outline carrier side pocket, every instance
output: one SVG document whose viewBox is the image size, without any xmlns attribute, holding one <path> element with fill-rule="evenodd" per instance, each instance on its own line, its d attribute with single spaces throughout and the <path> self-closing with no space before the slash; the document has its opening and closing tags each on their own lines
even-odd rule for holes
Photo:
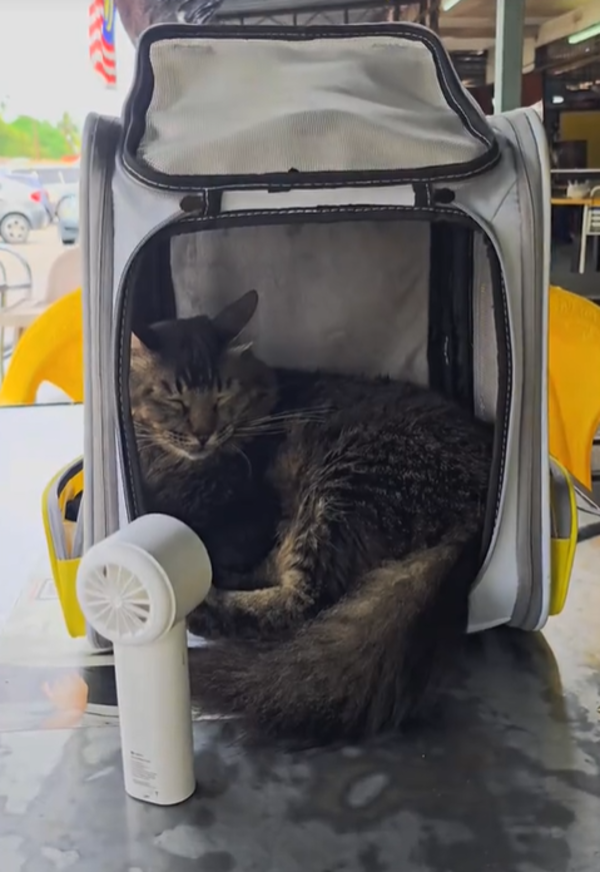
<svg viewBox="0 0 600 872">
<path fill-rule="evenodd" d="M 567 597 L 573 566 L 578 534 L 578 516 L 575 487 L 570 474 L 557 460 L 551 458 L 550 467 L 551 552 L 551 585 L 549 615 L 557 615 L 563 610 Z"/>
<path fill-rule="evenodd" d="M 76 591 L 76 578 L 80 560 L 83 554 L 83 460 L 79 459 L 62 470 L 54 477 L 45 489 L 42 500 L 42 513 L 52 572 L 67 630 L 72 637 L 81 637 L 86 635 L 86 623 L 78 602 Z"/>
</svg>

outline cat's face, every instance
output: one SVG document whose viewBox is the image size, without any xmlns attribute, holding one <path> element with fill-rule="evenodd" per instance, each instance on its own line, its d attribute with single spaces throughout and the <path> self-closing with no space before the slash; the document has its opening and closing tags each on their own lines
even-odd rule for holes
<svg viewBox="0 0 600 872">
<path fill-rule="evenodd" d="M 132 338 L 130 384 L 132 415 L 139 448 L 151 442 L 177 457 L 200 462 L 219 450 L 235 450 L 250 438 L 258 420 L 269 415 L 277 400 L 277 385 L 273 371 L 253 355 L 248 345 L 241 345 L 236 338 L 255 312 L 258 297 L 254 292 L 249 292 L 212 319 L 205 316 L 159 323 L 145 331 L 143 338 Z"/>
</svg>

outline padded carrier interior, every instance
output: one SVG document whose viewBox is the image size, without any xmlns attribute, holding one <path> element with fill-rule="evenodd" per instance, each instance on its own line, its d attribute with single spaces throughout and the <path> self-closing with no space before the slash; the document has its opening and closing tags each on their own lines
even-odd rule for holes
<svg viewBox="0 0 600 872">
<path fill-rule="evenodd" d="M 196 229 L 189 220 L 150 240 L 140 252 L 125 280 L 132 282 L 131 309 L 122 320 L 133 327 L 172 317 L 186 318 L 201 313 L 212 315 L 253 287 L 259 292 L 259 308 L 243 336 L 253 340 L 255 353 L 271 365 L 388 376 L 431 386 L 488 421 L 503 421 L 507 394 L 505 363 L 507 332 L 501 302 L 502 284 L 496 257 L 479 229 L 449 212 L 443 219 L 408 212 L 391 214 L 382 210 L 365 216 L 355 213 L 326 220 L 280 215 L 275 223 L 265 223 L 257 217 L 243 223 L 218 219 Z M 493 526 L 493 513 L 501 473 L 500 426 L 496 427 L 497 458 L 490 490 L 489 534 Z M 125 443 L 135 452 L 130 425 Z M 130 414 L 125 407 L 123 417 L 126 426 Z"/>
</svg>

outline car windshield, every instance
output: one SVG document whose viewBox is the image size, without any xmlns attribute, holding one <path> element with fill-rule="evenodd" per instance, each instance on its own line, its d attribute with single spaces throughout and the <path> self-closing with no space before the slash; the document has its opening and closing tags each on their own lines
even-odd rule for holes
<svg viewBox="0 0 600 872">
<path fill-rule="evenodd" d="M 14 173 L 11 175 L 7 175 L 6 177 L 17 183 L 21 183 L 33 188 L 40 188 L 41 184 L 39 180 L 35 175 L 29 174 Z"/>
<path fill-rule="evenodd" d="M 57 184 L 61 182 L 61 177 L 60 173 L 58 169 L 50 168 L 43 168 L 38 170 L 37 171 L 37 175 L 41 180 L 43 184 Z"/>
</svg>

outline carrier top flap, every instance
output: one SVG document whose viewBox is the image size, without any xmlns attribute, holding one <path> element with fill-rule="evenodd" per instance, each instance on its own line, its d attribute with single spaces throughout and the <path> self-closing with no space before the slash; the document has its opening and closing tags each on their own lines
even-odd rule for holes
<svg viewBox="0 0 600 872">
<path fill-rule="evenodd" d="M 144 33 L 138 48 L 136 79 L 125 109 L 122 159 L 126 170 L 144 183 L 179 191 L 209 187 L 291 187 L 404 182 L 468 177 L 495 164 L 500 150 L 484 115 L 463 87 L 440 40 L 426 28 L 408 24 L 387 24 L 379 26 L 273 27 L 157 25 Z"/>
</svg>

